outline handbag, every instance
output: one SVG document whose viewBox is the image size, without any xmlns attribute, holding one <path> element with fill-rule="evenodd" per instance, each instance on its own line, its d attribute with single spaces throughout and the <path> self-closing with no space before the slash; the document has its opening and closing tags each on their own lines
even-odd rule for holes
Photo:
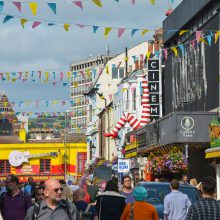
<svg viewBox="0 0 220 220">
<path fill-rule="evenodd" d="M 134 220 L 134 203 L 131 203 L 130 216 L 130 220 Z"/>
</svg>

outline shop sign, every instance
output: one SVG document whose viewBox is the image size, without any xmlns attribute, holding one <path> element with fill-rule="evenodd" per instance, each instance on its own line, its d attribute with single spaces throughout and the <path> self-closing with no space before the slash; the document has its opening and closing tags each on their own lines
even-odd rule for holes
<svg viewBox="0 0 220 220">
<path fill-rule="evenodd" d="M 184 138 L 193 138 L 194 134 L 195 134 L 195 130 L 193 129 L 195 125 L 194 119 L 193 118 L 189 116 L 186 116 L 182 118 L 180 124 L 181 122 L 181 126 L 180 133 Z"/>
<path fill-rule="evenodd" d="M 210 125 L 209 127 L 210 137 L 210 146 L 213 147 L 220 147 L 220 122 L 217 120 L 213 120 Z"/>
<path fill-rule="evenodd" d="M 151 107 L 151 117 L 152 121 L 153 121 L 161 117 L 162 115 L 162 109 L 161 100 L 162 94 L 161 83 L 160 64 L 158 59 L 152 59 L 148 60 L 148 76 L 149 92 Z"/>
<path fill-rule="evenodd" d="M 118 173 L 128 173 L 130 169 L 130 160 L 128 159 L 118 159 Z"/>
</svg>

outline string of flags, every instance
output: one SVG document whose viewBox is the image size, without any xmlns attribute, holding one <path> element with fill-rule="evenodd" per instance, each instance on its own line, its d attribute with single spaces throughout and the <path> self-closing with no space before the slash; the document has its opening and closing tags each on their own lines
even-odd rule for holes
<svg viewBox="0 0 220 220">
<path fill-rule="evenodd" d="M 17 1 L 16 1 L 0 1 L 0 12 L 2 12 L 4 8 L 5 4 L 5 2 L 10 3 L 14 5 L 20 14 L 22 12 L 23 4 L 28 4 L 31 12 L 34 15 L 32 16 L 36 16 L 38 11 L 39 6 L 38 2 Z M 85 1 L 83 0 L 79 0 L 77 1 L 64 2 L 67 3 L 72 3 L 72 5 L 78 7 L 76 8 L 80 8 L 82 10 L 84 9 L 84 5 Z M 56 15 L 57 13 L 57 2 L 46 2 L 47 5 L 52 12 L 52 13 Z M 103 8 L 103 4 L 101 0 L 90 0 L 93 4 L 101 8 L 102 6 Z M 149 2 L 153 5 L 155 5 L 156 0 L 149 0 Z M 137 0 L 132 0 L 130 1 L 132 5 L 135 5 L 136 1 Z M 173 5 L 174 0 L 169 0 Z M 115 0 L 113 1 L 119 3 L 119 0 Z M 87 1 L 88 3 L 88 0 Z"/>
</svg>

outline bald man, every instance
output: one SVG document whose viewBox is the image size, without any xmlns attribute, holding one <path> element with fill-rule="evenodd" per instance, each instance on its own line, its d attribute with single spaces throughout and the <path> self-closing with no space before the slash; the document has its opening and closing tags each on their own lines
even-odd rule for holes
<svg viewBox="0 0 220 220">
<path fill-rule="evenodd" d="M 61 200 L 61 196 L 63 189 L 60 183 L 56 180 L 50 179 L 45 182 L 45 187 L 44 191 L 45 199 L 39 203 L 29 209 L 27 214 L 25 218 L 25 220 L 34 220 L 32 219 L 39 220 L 77 220 L 79 219 L 77 210 L 73 204 L 65 200 Z M 39 206 L 37 209 L 38 204 Z"/>
<path fill-rule="evenodd" d="M 78 189 L 74 192 L 75 198 L 75 202 L 74 202 L 76 207 L 80 214 L 80 216 L 82 212 L 86 212 L 87 209 L 89 210 L 87 212 L 89 212 L 91 216 L 90 215 L 90 220 L 98 220 L 98 218 L 96 210 L 94 206 L 90 205 L 84 201 L 85 199 L 85 191 L 82 189 Z"/>
</svg>

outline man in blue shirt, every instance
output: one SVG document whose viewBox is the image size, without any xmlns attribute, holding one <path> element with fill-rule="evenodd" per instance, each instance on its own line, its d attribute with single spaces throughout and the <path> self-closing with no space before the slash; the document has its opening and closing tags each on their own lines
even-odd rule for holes
<svg viewBox="0 0 220 220">
<path fill-rule="evenodd" d="M 185 220 L 186 218 L 187 212 L 190 206 L 191 206 L 191 202 L 186 194 L 182 193 L 183 192 L 178 191 L 179 186 L 179 182 L 177 179 L 173 179 L 170 186 L 171 188 L 171 193 L 165 196 L 164 201 L 164 219 L 167 220 Z"/>
</svg>

